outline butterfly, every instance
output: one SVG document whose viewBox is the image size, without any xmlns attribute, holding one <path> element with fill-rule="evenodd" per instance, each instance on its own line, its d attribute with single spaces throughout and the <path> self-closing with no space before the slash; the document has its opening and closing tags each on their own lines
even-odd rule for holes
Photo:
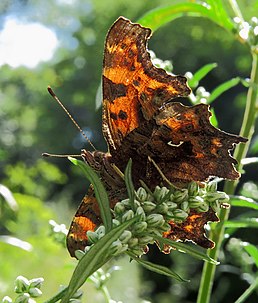
<svg viewBox="0 0 258 303">
<path fill-rule="evenodd" d="M 82 150 L 81 156 L 99 175 L 108 193 L 111 208 L 127 195 L 124 182 L 115 166 L 123 173 L 130 158 L 132 159 L 132 174 L 135 188 L 140 187 L 140 180 L 144 181 L 148 188 L 153 189 L 166 179 L 173 184 L 182 186 L 192 181 L 204 181 L 213 176 L 234 180 L 238 178 L 239 174 L 233 166 L 238 162 L 228 153 L 236 143 L 247 142 L 245 138 L 223 132 L 211 125 L 209 106 L 205 104 L 186 106 L 178 102 L 178 98 L 189 96 L 190 90 L 185 77 L 172 75 L 160 68 L 155 67 L 152 62 L 147 47 L 147 42 L 151 35 L 151 30 L 129 20 L 121 16 L 111 27 L 107 34 L 104 51 L 102 82 L 103 106 L 103 133 L 108 145 L 108 152 Z M 67 246 L 71 256 L 75 256 L 75 251 L 79 249 L 83 250 L 87 243 L 86 232 L 94 229 L 102 223 L 98 206 L 94 192 L 94 188 L 90 186 L 89 190 L 83 199 L 72 221 L 67 238 Z M 219 221 L 213 210 L 209 208 L 208 212 L 197 213 L 193 209 L 186 220 L 182 224 L 171 222 L 171 230 L 163 236 L 175 240 L 190 240 L 206 248 L 211 248 L 215 244 L 205 237 L 204 225 L 209 221 Z"/>
</svg>

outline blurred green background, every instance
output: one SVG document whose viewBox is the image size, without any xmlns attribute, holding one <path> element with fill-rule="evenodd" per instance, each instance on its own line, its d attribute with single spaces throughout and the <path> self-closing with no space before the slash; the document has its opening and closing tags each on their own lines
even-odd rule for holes
<svg viewBox="0 0 258 303">
<path fill-rule="evenodd" d="M 171 4 L 171 0 L 155 0 L 149 1 L 129 0 L 54 0 L 45 1 L 29 0 L 2 0 L 0 4 L 0 61 L 3 62 L 3 43 L 9 43 L 3 38 L 8 20 L 20 25 L 40 24 L 52 32 L 54 40 L 44 40 L 40 33 L 35 37 L 23 30 L 24 37 L 16 32 L 10 32 L 8 38 L 14 38 L 16 51 L 30 58 L 40 50 L 48 53 L 57 44 L 49 60 L 39 62 L 32 67 L 21 64 L 11 66 L 2 62 L 0 68 L 0 183 L 7 187 L 13 194 L 19 210 L 11 210 L 3 196 L 0 196 L 0 235 L 12 236 L 31 244 L 31 248 L 21 244 L 11 245 L 2 238 L 0 245 L 0 298 L 6 295 L 12 296 L 14 279 L 20 274 L 30 278 L 41 276 L 45 279 L 42 302 L 57 292 L 59 284 L 67 284 L 76 262 L 69 257 L 67 251 L 51 237 L 48 220 L 53 219 L 57 222 L 69 225 L 74 212 L 87 190 L 88 185 L 80 171 L 65 159 L 49 158 L 41 158 L 42 152 L 62 154 L 79 154 L 82 148 L 92 150 L 60 107 L 55 103 L 47 92 L 47 85 L 51 86 L 75 119 L 91 140 L 97 149 L 105 151 L 107 148 L 101 132 L 101 113 L 99 91 L 101 76 L 104 39 L 108 29 L 115 20 L 121 15 L 135 21 L 148 11 L 159 6 Z M 149 48 L 155 52 L 158 58 L 172 61 L 174 74 L 184 74 L 188 71 L 194 72 L 205 64 L 216 62 L 219 66 L 200 83 L 209 91 L 225 81 L 238 76 L 245 78 L 250 76 L 251 58 L 247 47 L 234 39 L 232 35 L 206 19 L 190 17 L 182 17 L 157 30 L 149 42 Z M 112 278 L 108 283 L 113 298 L 125 302 L 140 302 L 144 299 L 154 302 L 195 302 L 201 273 L 202 263 L 173 251 L 170 256 L 159 254 L 156 248 L 152 248 L 148 258 L 170 266 L 186 278 L 191 278 L 191 283 L 181 284 L 143 270 L 125 260 L 118 261 L 122 266 L 122 270 L 114 273 Z M 240 84 L 219 97 L 213 104 L 220 128 L 231 133 L 239 133 L 247 89 Z M 221 256 L 227 265 L 222 265 L 218 271 L 218 278 L 215 286 L 216 302 L 233 302 L 247 286 L 245 279 L 240 277 L 235 265 L 246 267 L 249 263 L 232 253 L 230 262 L 226 256 Z M 244 190 L 254 199 L 258 199 L 257 175 L 255 171 L 247 168 L 242 180 Z M 258 0 L 238 0 L 239 5 L 247 20 L 258 14 Z M 91 283 L 86 285 L 87 302 L 104 302 L 103 296 L 96 291 Z M 240 234 L 244 240 L 253 241 L 254 236 L 245 233 Z M 257 155 L 258 147 L 254 140 L 251 151 L 252 156 Z M 234 252 L 234 243 L 228 248 Z M 12 50 L 7 51 L 12 56 Z M 224 287 L 218 287 L 222 282 Z"/>
</svg>

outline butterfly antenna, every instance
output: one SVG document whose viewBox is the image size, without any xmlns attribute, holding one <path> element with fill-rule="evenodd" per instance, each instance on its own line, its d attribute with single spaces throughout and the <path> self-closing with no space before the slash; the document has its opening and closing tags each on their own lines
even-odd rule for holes
<svg viewBox="0 0 258 303">
<path fill-rule="evenodd" d="M 76 121 L 74 119 L 72 116 L 63 104 L 56 95 L 50 86 L 47 87 L 48 91 L 53 98 L 55 99 L 65 112 L 73 123 L 83 136 L 86 140 L 91 146 L 94 150 L 96 150 L 95 146 L 92 143 L 88 137 L 83 131 Z M 57 156 L 59 155 L 54 155 Z"/>
<path fill-rule="evenodd" d="M 62 154 L 57 154 L 45 153 L 47 152 L 41 154 L 43 155 L 41 156 L 45 157 L 49 157 L 62 158 L 66 158 L 70 157 L 77 158 L 81 158 L 81 155 L 74 155 L 68 154 L 70 155 L 66 154 L 68 155 Z"/>
</svg>

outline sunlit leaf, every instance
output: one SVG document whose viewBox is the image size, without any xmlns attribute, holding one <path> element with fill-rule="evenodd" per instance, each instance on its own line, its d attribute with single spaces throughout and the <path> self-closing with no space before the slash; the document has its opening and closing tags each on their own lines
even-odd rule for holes
<svg viewBox="0 0 258 303">
<path fill-rule="evenodd" d="M 206 4 L 207 2 L 211 7 L 211 11 L 212 9 L 214 17 L 213 21 L 215 21 L 221 26 L 227 29 L 232 30 L 234 27 L 233 23 L 230 18 L 224 6 L 225 5 L 222 0 L 206 0 Z"/>
<path fill-rule="evenodd" d="M 163 25 L 177 18 L 184 16 L 206 17 L 214 22 L 227 29 L 231 31 L 234 27 L 234 26 L 226 12 L 223 8 L 221 1 L 215 7 L 212 0 L 209 4 L 199 1 L 201 2 L 185 2 L 171 5 L 164 7 L 160 7 L 152 10 L 148 12 L 141 18 L 137 21 L 144 26 L 151 28 L 153 30 L 157 29 Z M 218 5 L 222 6 L 220 8 L 218 10 Z"/>
<path fill-rule="evenodd" d="M 244 219 L 236 220 L 231 220 L 224 222 L 224 226 L 227 228 L 258 228 L 258 218 L 248 218 Z"/>
<path fill-rule="evenodd" d="M 210 103 L 214 101 L 216 99 L 223 93 L 231 88 L 235 86 L 240 82 L 240 78 L 238 77 L 237 77 L 223 83 L 213 90 L 210 95 L 208 99 L 208 103 Z"/>
<path fill-rule="evenodd" d="M 13 196 L 12 192 L 5 186 L 1 184 L 0 185 L 0 194 L 5 200 L 10 209 L 15 212 L 15 211 L 19 210 L 17 209 L 19 208 L 17 203 Z"/>
<path fill-rule="evenodd" d="M 21 240 L 15 237 L 5 235 L 1 235 L 0 238 L 0 242 L 1 242 L 14 246 L 19 247 L 21 249 L 28 251 L 32 251 L 33 248 L 31 244 L 27 242 Z"/>
<path fill-rule="evenodd" d="M 254 200 L 253 199 L 242 196 L 232 196 L 230 200 L 231 201 L 231 205 L 234 206 L 241 207 L 245 207 L 253 209 L 258 210 L 258 203 Z"/>
<path fill-rule="evenodd" d="M 214 109 L 215 108 L 211 108 L 210 110 L 212 114 L 211 118 L 210 116 L 210 120 L 211 124 L 215 127 L 218 127 L 218 121 L 216 117 L 216 115 Z"/>
<path fill-rule="evenodd" d="M 83 171 L 88 180 L 93 184 L 94 190 L 95 195 L 99 205 L 102 220 L 107 232 L 111 230 L 112 226 L 112 218 L 110 209 L 109 200 L 107 193 L 99 177 L 93 169 L 87 164 L 82 161 L 69 157 L 69 160 L 74 164 L 79 166 Z"/>
<path fill-rule="evenodd" d="M 258 157 L 252 157 L 248 158 L 245 158 L 241 160 L 241 164 L 246 165 L 257 163 L 258 163 Z"/>
<path fill-rule="evenodd" d="M 145 14 L 141 18 L 137 20 L 140 24 L 153 30 L 157 29 L 163 25 L 177 18 L 188 15 L 189 16 L 206 16 L 206 17 L 210 16 L 211 12 L 209 7 L 203 3 L 189 3 L 188 2 L 184 3 L 176 4 L 163 7 L 159 7 L 150 11 Z"/>
<path fill-rule="evenodd" d="M 189 80 L 188 81 L 189 86 L 193 89 L 197 87 L 198 86 L 200 81 L 212 70 L 217 67 L 217 64 L 215 63 L 209 63 L 211 64 L 207 64 L 202 67 L 196 72 L 194 73 L 192 78 Z"/>
<path fill-rule="evenodd" d="M 170 269 L 161 265 L 155 264 L 151 262 L 147 261 L 144 260 L 130 253 L 127 254 L 134 260 L 149 270 L 150 270 L 159 274 L 165 275 L 175 279 L 181 282 L 188 282 L 190 281 L 183 278 L 176 273 Z"/>
<path fill-rule="evenodd" d="M 91 247 L 89 251 L 79 260 L 78 264 L 75 269 L 64 297 L 61 301 L 63 303 L 68 303 L 72 295 L 83 285 L 87 278 L 91 275 L 98 269 L 104 265 L 112 257 L 107 253 L 112 243 L 119 238 L 123 231 L 131 225 L 138 217 L 134 217 L 134 218 L 116 227 L 109 232 L 95 244 Z"/>
<path fill-rule="evenodd" d="M 247 242 L 242 242 L 242 245 L 247 252 L 253 259 L 257 267 L 258 267 L 258 248 L 255 246 Z"/>
<path fill-rule="evenodd" d="M 247 298 L 257 289 L 258 285 L 258 277 L 256 277 L 256 278 L 250 285 L 242 294 L 234 303 L 243 303 L 247 302 Z"/>
</svg>

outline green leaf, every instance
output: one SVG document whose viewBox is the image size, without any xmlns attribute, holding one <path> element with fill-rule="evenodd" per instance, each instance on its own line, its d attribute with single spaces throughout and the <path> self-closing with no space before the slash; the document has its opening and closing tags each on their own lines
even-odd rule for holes
<svg viewBox="0 0 258 303">
<path fill-rule="evenodd" d="M 247 242 L 242 242 L 242 245 L 243 247 L 246 251 L 253 259 L 255 263 L 257 268 L 258 268 L 258 248 L 255 246 Z"/>
<path fill-rule="evenodd" d="M 112 243 L 119 238 L 119 237 L 123 232 L 126 229 L 134 222 L 136 221 L 137 217 L 132 218 L 134 219 L 129 220 L 118 226 L 113 229 L 102 238 L 98 242 L 92 246 L 88 252 L 79 260 L 78 264 L 75 269 L 69 284 L 67 291 L 65 295 L 61 301 L 61 303 L 68 303 L 73 294 L 83 285 L 87 278 L 91 275 L 98 269 L 104 265 L 107 261 L 111 259 L 111 256 L 107 253 Z"/>
<path fill-rule="evenodd" d="M 211 108 L 210 110 L 212 114 L 210 118 L 210 121 L 211 123 L 214 127 L 218 127 L 218 121 L 216 117 L 216 115 L 214 109 L 215 108 Z"/>
<path fill-rule="evenodd" d="M 198 259 L 203 260 L 212 264 L 217 265 L 220 263 L 211 258 L 205 253 L 201 251 L 197 248 L 191 245 L 178 242 L 168 239 L 156 236 L 155 239 L 157 241 L 163 245 L 168 245 L 177 249 L 182 252 L 186 253 L 193 257 Z"/>
<path fill-rule="evenodd" d="M 150 11 L 143 15 L 143 17 L 137 20 L 140 24 L 153 30 L 157 29 L 163 25 L 177 18 L 184 16 L 203 16 L 207 17 L 210 16 L 211 12 L 209 7 L 203 3 L 183 3 L 179 4 L 175 4 L 163 7 L 159 7 Z"/>
<path fill-rule="evenodd" d="M 247 298 L 257 289 L 258 285 L 258 277 L 256 277 L 256 278 L 250 285 L 242 294 L 234 303 L 242 303 L 247 302 Z"/>
<path fill-rule="evenodd" d="M 125 170 L 125 175 L 124 175 L 126 187 L 127 189 L 128 195 L 131 205 L 132 209 L 134 209 L 134 203 L 135 193 L 134 186 L 132 180 L 132 176 L 131 172 L 132 168 L 132 159 L 129 159 L 128 163 Z"/>
<path fill-rule="evenodd" d="M 176 273 L 170 269 L 161 265 L 155 264 L 151 262 L 143 260 L 131 253 L 128 253 L 129 256 L 134 260 L 149 270 L 150 270 L 159 274 L 165 275 L 175 279 L 178 281 L 183 282 L 189 282 L 189 280 L 187 280 L 181 277 Z"/>
<path fill-rule="evenodd" d="M 231 220 L 224 222 L 224 226 L 227 228 L 258 228 L 258 218 L 245 218 L 247 219 Z"/>
<path fill-rule="evenodd" d="M 207 101 L 208 101 L 209 104 L 219 97 L 220 95 L 231 88 L 235 86 L 240 82 L 240 78 L 238 77 L 237 77 L 223 83 L 213 90 L 210 95 Z"/>
<path fill-rule="evenodd" d="M 230 198 L 231 204 L 232 206 L 243 207 L 245 207 L 253 209 L 258 210 L 258 203 L 254 200 L 253 199 L 242 196 L 233 196 Z"/>
<path fill-rule="evenodd" d="M 249 158 L 245 158 L 241 160 L 241 164 L 243 165 L 247 165 L 251 164 L 258 163 L 258 157 L 251 157 Z"/>
<path fill-rule="evenodd" d="M 84 162 L 71 157 L 67 158 L 74 164 L 80 167 L 83 171 L 88 180 L 93 184 L 94 190 L 95 195 L 99 205 L 101 217 L 107 233 L 110 231 L 112 227 L 112 218 L 110 208 L 109 199 L 106 191 L 99 177 L 96 173 L 89 165 Z"/>
<path fill-rule="evenodd" d="M 222 0 L 206 0 L 207 3 L 211 5 L 211 9 L 213 13 L 214 17 L 214 21 L 218 24 L 226 29 L 231 30 L 235 29 L 234 28 L 234 25 L 229 15 L 226 10 L 225 11 L 224 5 Z"/>
<path fill-rule="evenodd" d="M 167 23 L 178 18 L 183 16 L 206 17 L 228 30 L 232 31 L 234 29 L 234 25 L 224 9 L 222 4 L 220 0 L 218 0 L 220 7 L 216 5 L 216 1 L 209 1 L 210 6 L 207 3 L 199 1 L 197 2 L 188 2 L 180 3 L 154 9 L 148 12 L 141 18 L 137 21 L 144 26 L 155 30 Z"/>
<path fill-rule="evenodd" d="M 198 86 L 200 81 L 212 70 L 217 67 L 217 64 L 215 63 L 209 63 L 211 64 L 207 64 L 202 67 L 196 72 L 194 73 L 193 77 L 189 80 L 188 81 L 189 86 L 193 89 L 197 87 Z"/>
</svg>

